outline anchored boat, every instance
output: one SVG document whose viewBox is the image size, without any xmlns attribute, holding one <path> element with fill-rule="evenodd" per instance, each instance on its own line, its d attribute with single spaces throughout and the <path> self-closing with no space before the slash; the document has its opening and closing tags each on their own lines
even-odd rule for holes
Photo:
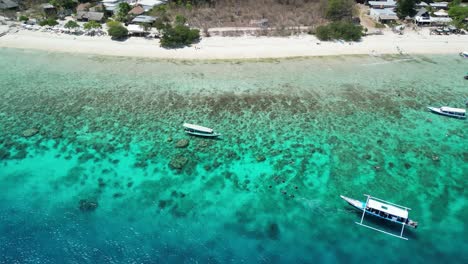
<svg viewBox="0 0 468 264">
<path fill-rule="evenodd" d="M 463 51 L 465 52 L 460 52 L 460 54 L 459 55 L 464 58 L 468 58 L 468 51 Z"/>
<path fill-rule="evenodd" d="M 184 123 L 183 126 L 186 133 L 192 135 L 206 137 L 219 137 L 221 134 L 214 132 L 214 130 L 213 129 L 197 125 L 194 124 Z"/>
<path fill-rule="evenodd" d="M 395 204 L 389 202 L 369 195 L 364 195 L 368 197 L 365 202 L 346 197 L 347 196 L 340 195 L 341 198 L 357 209 L 363 211 L 361 221 L 355 223 L 357 224 L 380 232 L 403 239 L 408 240 L 407 238 L 403 236 L 404 227 L 407 226 L 417 229 L 418 223 L 408 218 L 408 211 L 412 209 L 406 207 Z M 400 235 L 393 234 L 364 224 L 363 223 L 364 218 L 366 214 L 390 221 L 402 225 Z"/>
<path fill-rule="evenodd" d="M 453 108 L 444 106 L 439 108 L 435 107 L 427 107 L 431 112 L 446 116 L 463 119 L 467 118 L 466 117 L 466 111 L 465 109 L 457 108 Z"/>
</svg>

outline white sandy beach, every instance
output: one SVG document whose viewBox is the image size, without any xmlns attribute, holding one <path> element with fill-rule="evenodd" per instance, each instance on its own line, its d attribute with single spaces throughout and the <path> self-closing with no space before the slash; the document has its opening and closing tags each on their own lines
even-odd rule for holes
<svg viewBox="0 0 468 264">
<path fill-rule="evenodd" d="M 400 53 L 417 54 L 455 54 L 468 49 L 468 35 L 429 35 L 429 29 L 425 28 L 417 32 L 406 29 L 404 35 L 398 35 L 386 29 L 383 35 L 365 36 L 362 41 L 357 43 L 335 42 L 322 42 L 310 34 L 291 37 L 255 37 L 251 36 L 237 37 L 210 37 L 204 38 L 198 43 L 190 47 L 179 49 L 166 49 L 159 47 L 159 41 L 154 39 L 147 39 L 139 37 L 133 37 L 121 42 L 111 40 L 109 36 L 99 37 L 79 36 L 23 30 L 0 37 L 0 47 L 28 49 L 101 55 L 174 59 L 240 59 L 263 58 L 279 58 L 303 56 L 318 56 L 364 54 L 396 54 Z"/>
</svg>

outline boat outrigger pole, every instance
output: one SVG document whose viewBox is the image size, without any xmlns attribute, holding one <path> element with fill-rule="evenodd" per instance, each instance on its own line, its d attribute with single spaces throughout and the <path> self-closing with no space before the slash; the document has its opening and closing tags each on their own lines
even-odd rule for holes
<svg viewBox="0 0 468 264">
<path fill-rule="evenodd" d="M 400 223 L 402 226 L 401 230 L 400 235 L 398 235 L 373 227 L 363 224 L 364 218 L 367 211 L 369 200 L 370 199 L 372 198 L 374 200 L 379 200 L 386 203 L 387 204 L 389 204 L 400 207 L 402 209 L 407 211 L 411 209 L 409 208 L 391 203 L 381 199 L 379 199 L 375 197 L 371 197 L 370 195 L 365 194 L 367 197 L 366 201 L 363 207 L 363 211 L 360 222 L 355 222 L 356 224 L 382 233 L 393 236 L 402 239 L 407 240 L 409 239 L 403 236 L 404 229 L 406 224 L 404 223 Z"/>
</svg>

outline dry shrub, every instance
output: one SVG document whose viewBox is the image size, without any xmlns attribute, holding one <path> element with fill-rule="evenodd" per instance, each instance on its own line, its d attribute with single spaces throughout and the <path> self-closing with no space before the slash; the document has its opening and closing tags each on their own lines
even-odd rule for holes
<svg viewBox="0 0 468 264">
<path fill-rule="evenodd" d="M 309 26 L 324 23 L 322 5 L 319 0 L 220 0 L 216 1 L 212 1 L 212 5 L 204 4 L 194 6 L 190 10 L 183 7 L 172 6 L 169 13 L 172 17 L 179 13 L 187 18 L 190 25 L 204 29 L 216 27 L 246 27 L 257 26 L 250 24 L 251 20 L 268 19 L 268 27 L 279 27 L 284 28 L 302 26 Z"/>
</svg>

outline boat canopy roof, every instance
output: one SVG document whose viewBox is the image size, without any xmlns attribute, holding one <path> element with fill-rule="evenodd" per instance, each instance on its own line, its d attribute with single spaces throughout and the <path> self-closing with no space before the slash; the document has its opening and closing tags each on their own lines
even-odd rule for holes
<svg viewBox="0 0 468 264">
<path fill-rule="evenodd" d="M 367 207 L 372 208 L 389 214 L 406 219 L 408 218 L 408 211 L 406 210 L 393 205 L 386 204 L 371 198 L 368 200 Z"/>
<path fill-rule="evenodd" d="M 186 128 L 202 132 L 209 133 L 213 133 L 213 129 L 197 125 L 193 124 L 185 123 L 182 125 Z"/>
<path fill-rule="evenodd" d="M 457 108 L 445 107 L 441 107 L 441 111 L 446 112 L 450 112 L 464 114 L 466 113 L 466 110 L 464 109 Z"/>
</svg>

